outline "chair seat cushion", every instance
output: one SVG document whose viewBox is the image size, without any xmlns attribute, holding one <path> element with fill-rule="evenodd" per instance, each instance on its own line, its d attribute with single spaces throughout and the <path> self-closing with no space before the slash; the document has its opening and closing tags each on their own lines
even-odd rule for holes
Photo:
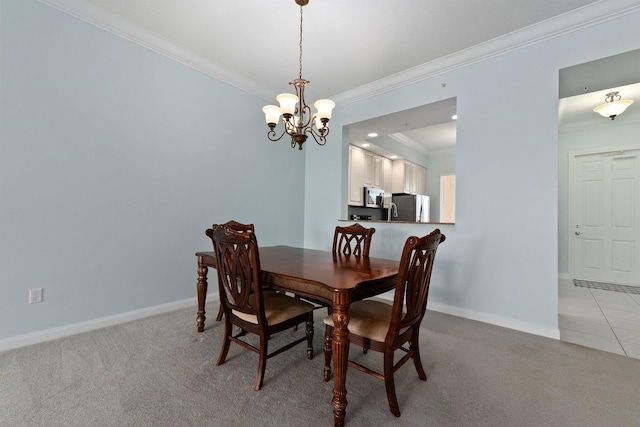
<svg viewBox="0 0 640 427">
<path fill-rule="evenodd" d="M 314 310 L 314 305 L 283 294 L 271 291 L 263 291 L 263 298 L 264 308 L 268 326 L 281 323 L 302 314 L 310 312 Z M 233 310 L 233 314 L 246 321 L 251 323 L 258 324 L 257 316 Z M 255 306 L 254 300 L 251 304 Z"/>
<path fill-rule="evenodd" d="M 392 310 L 392 305 L 378 300 L 364 300 L 353 303 L 350 308 L 350 320 L 348 326 L 349 332 L 363 337 L 384 343 L 387 332 L 389 328 Z M 323 320 L 325 324 L 333 327 L 334 324 L 331 316 L 327 316 Z M 403 333 L 407 328 L 403 328 L 399 333 Z"/>
</svg>

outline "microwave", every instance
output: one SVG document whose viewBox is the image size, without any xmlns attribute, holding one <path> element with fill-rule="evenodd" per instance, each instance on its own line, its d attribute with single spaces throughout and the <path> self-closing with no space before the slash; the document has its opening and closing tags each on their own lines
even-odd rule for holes
<svg viewBox="0 0 640 427">
<path fill-rule="evenodd" d="M 384 190 L 379 188 L 371 187 L 364 187 L 364 207 L 375 208 L 382 208 L 384 201 Z"/>
</svg>

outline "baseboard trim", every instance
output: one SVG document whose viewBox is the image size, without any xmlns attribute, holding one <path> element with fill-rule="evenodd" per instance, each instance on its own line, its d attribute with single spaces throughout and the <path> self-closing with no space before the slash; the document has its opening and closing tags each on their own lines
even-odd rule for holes
<svg viewBox="0 0 640 427">
<path fill-rule="evenodd" d="M 452 315 L 468 319 L 503 327 L 550 338 L 560 340 L 560 333 L 558 328 L 547 327 L 532 323 L 496 315 L 489 314 L 447 305 L 443 304 L 428 302 L 428 309 L 434 311 Z"/>
<path fill-rule="evenodd" d="M 195 327 L 195 313 L 197 305 L 197 297 L 182 300 L 131 311 L 114 315 L 44 330 L 0 340 L 0 352 L 6 351 L 35 344 L 62 338 L 119 324 L 185 308 L 194 307 L 194 329 Z M 207 294 L 207 301 L 218 301 L 218 293 Z"/>
<path fill-rule="evenodd" d="M 194 307 L 198 304 L 196 297 L 183 300 L 154 306 L 119 314 L 49 329 L 5 339 L 0 340 L 0 352 L 6 351 L 56 339 L 70 336 L 151 316 L 190 307 Z M 518 320 L 438 303 L 429 302 L 427 309 L 464 318 L 555 339 L 560 339 L 559 328 L 546 327 Z M 217 301 L 218 297 L 217 293 L 207 294 L 207 301 Z"/>
</svg>

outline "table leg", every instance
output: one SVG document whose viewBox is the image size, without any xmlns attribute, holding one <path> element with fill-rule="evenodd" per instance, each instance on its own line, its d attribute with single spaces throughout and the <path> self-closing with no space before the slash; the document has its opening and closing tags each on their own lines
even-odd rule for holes
<svg viewBox="0 0 640 427">
<path fill-rule="evenodd" d="M 208 286 L 207 279 L 208 267 L 204 263 L 203 256 L 198 256 L 197 259 L 198 264 L 197 271 L 197 283 L 196 287 L 197 293 L 198 308 L 196 321 L 197 327 L 197 332 L 201 332 L 204 330 L 205 316 L 205 306 L 207 290 Z"/>
<path fill-rule="evenodd" d="M 334 324 L 332 344 L 332 348 L 334 372 L 334 386 L 332 403 L 333 409 L 334 427 L 343 427 L 347 404 L 346 393 L 346 376 L 348 363 L 349 343 L 348 329 L 349 317 L 349 308 L 351 301 L 351 294 L 348 292 L 336 292 L 333 294 L 332 317 Z"/>
</svg>

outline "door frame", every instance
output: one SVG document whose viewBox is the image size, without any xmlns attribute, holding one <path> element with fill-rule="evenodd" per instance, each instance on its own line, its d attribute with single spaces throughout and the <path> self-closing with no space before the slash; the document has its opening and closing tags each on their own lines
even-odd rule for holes
<svg viewBox="0 0 640 427">
<path fill-rule="evenodd" d="M 616 153 L 623 154 L 628 151 L 640 151 L 640 144 L 630 144 L 621 146 L 602 147 L 583 150 L 576 150 L 568 152 L 569 159 L 568 164 L 568 185 L 567 228 L 568 250 L 568 271 L 571 279 L 575 279 L 575 268 L 573 260 L 577 251 L 576 248 L 578 241 L 572 238 L 572 233 L 576 230 L 571 226 L 575 213 L 575 202 L 576 192 L 573 176 L 573 169 L 575 166 L 574 158 L 578 157 L 599 154 L 612 154 Z"/>
</svg>

